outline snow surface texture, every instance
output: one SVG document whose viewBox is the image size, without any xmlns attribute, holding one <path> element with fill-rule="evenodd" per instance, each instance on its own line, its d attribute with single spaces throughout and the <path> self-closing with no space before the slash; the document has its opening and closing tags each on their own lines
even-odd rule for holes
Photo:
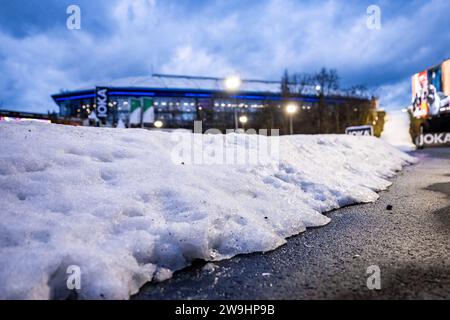
<svg viewBox="0 0 450 320">
<path fill-rule="evenodd" d="M 174 143 L 170 133 L 139 130 L 88 128 L 31 123 L 0 123 L 0 299 L 63 299 L 69 294 L 66 284 L 68 265 L 80 266 L 81 286 L 77 297 L 85 299 L 127 299 L 148 281 L 162 281 L 171 277 L 172 272 L 188 265 L 196 258 L 213 261 L 232 257 L 237 254 L 272 250 L 285 243 L 287 237 L 301 233 L 308 227 L 324 226 L 330 219 L 320 213 L 354 203 L 375 201 L 378 197 L 376 192 L 385 189 L 391 184 L 387 179 L 414 159 L 376 138 L 331 135 L 327 136 L 281 136 L 279 162 L 260 165 L 183 165 L 172 161 L 171 151 Z M 209 135 L 207 144 L 214 144 L 223 139 L 233 139 L 242 135 Z M 235 146 L 252 150 L 253 144 L 236 139 Z M 251 142 L 256 136 L 244 135 Z"/>
<path fill-rule="evenodd" d="M 387 111 L 387 117 L 383 132 L 380 138 L 403 151 L 411 151 L 416 149 L 411 137 L 410 132 L 410 121 L 409 114 L 400 110 L 393 111 Z"/>
</svg>

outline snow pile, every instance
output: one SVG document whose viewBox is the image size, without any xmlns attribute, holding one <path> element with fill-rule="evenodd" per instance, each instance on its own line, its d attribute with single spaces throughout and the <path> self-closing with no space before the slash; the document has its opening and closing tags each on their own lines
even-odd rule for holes
<svg viewBox="0 0 450 320">
<path fill-rule="evenodd" d="M 279 138 L 279 160 L 256 165 L 199 165 L 172 162 L 175 141 L 170 133 L 138 130 L 88 128 L 26 123 L 0 123 L 0 298 L 40 299 L 65 298 L 69 293 L 66 284 L 68 266 L 76 265 L 81 269 L 81 289 L 77 291 L 80 298 L 126 299 L 148 281 L 162 281 L 170 277 L 172 272 L 188 265 L 195 259 L 216 260 L 228 258 L 241 253 L 272 250 L 285 243 L 287 237 L 303 232 L 307 227 L 324 226 L 330 219 L 320 213 L 356 202 L 371 202 L 378 198 L 377 192 L 391 185 L 386 179 L 414 159 L 376 138 L 341 136 L 295 136 Z M 227 140 L 227 148 L 235 147 L 254 152 L 256 135 L 205 135 L 205 146 L 215 145 Z M 276 138 L 259 137 L 267 140 Z"/>
<path fill-rule="evenodd" d="M 408 113 L 400 110 L 396 110 L 387 112 L 387 116 L 386 121 L 383 132 L 381 136 L 382 139 L 392 145 L 404 151 L 411 151 L 416 149 L 411 137 L 410 132 L 410 118 Z"/>
</svg>

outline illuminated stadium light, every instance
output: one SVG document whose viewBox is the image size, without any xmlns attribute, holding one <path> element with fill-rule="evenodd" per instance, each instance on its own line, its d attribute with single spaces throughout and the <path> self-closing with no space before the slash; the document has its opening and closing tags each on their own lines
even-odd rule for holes
<svg viewBox="0 0 450 320">
<path fill-rule="evenodd" d="M 242 81 L 241 80 L 239 76 L 230 76 L 225 79 L 225 89 L 228 91 L 238 91 L 241 86 Z"/>
</svg>

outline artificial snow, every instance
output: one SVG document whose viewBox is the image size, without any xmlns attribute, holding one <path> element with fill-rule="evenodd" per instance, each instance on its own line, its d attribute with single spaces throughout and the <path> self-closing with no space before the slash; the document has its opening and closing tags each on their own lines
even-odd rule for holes
<svg viewBox="0 0 450 320">
<path fill-rule="evenodd" d="M 410 130 L 410 117 L 408 113 L 401 110 L 396 110 L 392 111 L 388 111 L 386 116 L 386 120 L 382 134 L 380 138 L 403 151 L 411 151 L 416 149 L 411 137 Z"/>
<path fill-rule="evenodd" d="M 177 142 L 172 133 L 141 130 L 74 127 L 32 123 L 0 123 L 0 299 L 65 299 L 70 293 L 66 284 L 68 266 L 79 266 L 81 289 L 76 291 L 80 299 L 127 299 L 146 282 L 166 280 L 175 271 L 187 266 L 195 259 L 215 261 L 232 257 L 238 254 L 273 250 L 286 242 L 286 238 L 303 232 L 306 228 L 326 225 L 331 220 L 322 213 L 350 204 L 375 201 L 378 197 L 377 191 L 385 189 L 391 184 L 387 179 L 415 160 L 377 138 L 336 135 L 269 137 L 237 134 L 221 135 L 198 135 L 183 133 L 185 137 L 204 138 L 204 153 L 211 154 L 211 146 L 222 145 L 254 153 L 257 139 L 279 141 L 279 157 L 269 157 L 270 161 L 256 164 L 198 164 L 175 160 L 173 151 Z"/>
</svg>

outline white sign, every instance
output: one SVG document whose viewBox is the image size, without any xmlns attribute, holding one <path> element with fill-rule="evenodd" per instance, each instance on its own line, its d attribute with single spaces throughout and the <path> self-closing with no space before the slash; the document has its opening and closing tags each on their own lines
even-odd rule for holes
<svg viewBox="0 0 450 320">
<path fill-rule="evenodd" d="M 346 128 L 345 132 L 347 135 L 364 136 L 372 136 L 374 135 L 373 131 L 373 127 L 369 125 L 365 126 L 360 126 L 350 127 Z"/>
<path fill-rule="evenodd" d="M 419 136 L 416 140 L 416 145 L 419 146 L 433 146 L 450 144 L 450 133 L 427 133 Z"/>
</svg>

